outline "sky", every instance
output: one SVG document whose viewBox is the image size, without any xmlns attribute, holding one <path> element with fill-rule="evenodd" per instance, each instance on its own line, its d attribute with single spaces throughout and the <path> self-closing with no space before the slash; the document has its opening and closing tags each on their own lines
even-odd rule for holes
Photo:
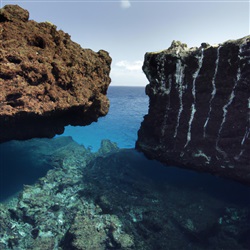
<svg viewBox="0 0 250 250">
<path fill-rule="evenodd" d="M 23 8 L 28 10 L 30 14 L 30 19 L 40 22 L 49 21 L 56 25 L 58 28 L 71 35 L 71 39 L 75 42 L 79 43 L 83 48 L 89 48 L 95 51 L 102 49 L 107 50 L 112 58 L 111 73 L 111 86 L 145 86 L 148 81 L 141 69 L 146 52 L 152 52 L 167 49 L 171 44 L 173 40 L 178 40 L 186 44 L 190 47 L 199 46 L 203 42 L 207 42 L 211 45 L 221 43 L 230 39 L 237 39 L 250 34 L 250 0 L 237 0 L 233 1 L 215 0 L 177 0 L 173 1 L 163 0 L 146 1 L 140 0 L 104 0 L 94 1 L 74 0 L 70 1 L 64 0 L 38 0 L 16 1 L 0 0 L 2 7 L 7 4 L 17 4 Z"/>
</svg>

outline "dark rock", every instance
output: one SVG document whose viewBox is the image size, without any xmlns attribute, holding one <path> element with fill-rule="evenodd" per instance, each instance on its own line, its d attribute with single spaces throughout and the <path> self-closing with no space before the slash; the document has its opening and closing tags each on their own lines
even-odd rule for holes
<svg viewBox="0 0 250 250">
<path fill-rule="evenodd" d="M 16 5 L 6 5 L 0 12 L 0 65 L 1 69 L 0 74 L 0 142 L 7 141 L 13 139 L 26 139 L 34 137 L 52 137 L 56 134 L 62 134 L 65 126 L 69 124 L 74 125 L 86 125 L 107 114 L 109 107 L 109 102 L 106 96 L 108 86 L 110 83 L 110 79 L 109 75 L 110 71 L 111 59 L 106 51 L 102 50 L 96 53 L 89 49 L 82 49 L 78 44 L 71 41 L 69 34 L 57 30 L 56 26 L 48 22 L 38 23 L 32 20 L 28 21 L 29 12 Z"/>
<path fill-rule="evenodd" d="M 250 184 L 250 62 L 250 35 L 241 39 L 226 42 L 216 46 L 211 46 L 204 42 L 200 48 L 192 48 L 188 49 L 186 45 L 179 42 L 174 41 L 169 49 L 155 53 L 146 53 L 143 69 L 150 83 L 146 88 L 146 92 L 150 99 L 150 103 L 148 115 L 146 115 L 139 131 L 136 146 L 138 150 L 143 152 L 150 158 L 156 159 L 168 165 L 174 165 L 214 174 Z"/>
<path fill-rule="evenodd" d="M 247 213 L 249 209 L 249 188 L 228 180 L 219 180 L 213 176 L 206 174 L 199 174 L 195 172 L 171 167 L 165 169 L 159 162 L 146 159 L 142 154 L 137 152 L 133 149 L 124 149 L 107 155 L 103 158 L 98 157 L 89 163 L 84 170 L 83 177 L 86 189 L 92 194 L 87 200 L 93 200 L 102 209 L 102 213 L 116 215 L 123 224 L 124 231 L 133 234 L 135 249 L 151 250 L 157 249 L 244 249 L 247 241 L 244 237 L 249 227 L 249 220 Z M 232 201 L 231 198 L 236 198 L 238 193 L 245 194 L 243 200 L 248 202 L 248 206 L 241 206 L 239 201 Z M 224 235 L 231 227 L 236 233 L 232 236 Z M 238 238 L 243 237 L 244 243 Z M 231 211 L 228 215 L 227 211 Z"/>
</svg>

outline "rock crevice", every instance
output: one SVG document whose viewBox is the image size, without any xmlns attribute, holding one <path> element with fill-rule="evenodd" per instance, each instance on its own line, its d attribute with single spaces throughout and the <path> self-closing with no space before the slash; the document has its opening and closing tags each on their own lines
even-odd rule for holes
<svg viewBox="0 0 250 250">
<path fill-rule="evenodd" d="M 150 105 L 148 115 L 146 115 L 139 131 L 136 147 L 150 157 L 161 161 L 169 165 L 173 164 L 179 166 L 207 172 L 234 179 L 246 183 L 250 183 L 250 83 L 250 36 L 241 39 L 233 40 L 214 46 L 204 43 L 198 48 L 188 48 L 186 44 L 174 41 L 169 49 L 154 53 L 146 53 L 143 69 L 150 83 L 145 89 L 150 98 Z"/>
</svg>

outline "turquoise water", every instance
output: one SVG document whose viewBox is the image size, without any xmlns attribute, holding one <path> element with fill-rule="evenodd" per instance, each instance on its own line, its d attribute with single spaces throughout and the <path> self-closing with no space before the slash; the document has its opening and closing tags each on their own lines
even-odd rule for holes
<svg viewBox="0 0 250 250">
<path fill-rule="evenodd" d="M 93 152 L 96 152 L 100 147 L 101 140 L 108 139 L 116 143 L 121 148 L 134 148 L 137 137 L 137 132 L 143 119 L 143 116 L 148 112 L 148 97 L 146 96 L 144 87 L 110 87 L 108 91 L 108 96 L 110 100 L 110 109 L 108 114 L 104 117 L 98 119 L 98 122 L 95 122 L 88 126 L 83 127 L 77 126 L 76 127 L 70 126 L 66 127 L 64 134 L 55 137 L 71 136 L 73 140 L 89 149 Z M 23 142 L 13 141 L 0 144 L 1 159 L 0 160 L 0 201 L 22 190 L 24 184 L 29 185 L 34 183 L 41 177 L 45 175 L 50 168 L 49 163 L 43 161 L 43 159 L 34 159 L 36 156 L 35 151 L 40 141 L 28 140 Z"/>
<path fill-rule="evenodd" d="M 145 87 L 122 87 L 110 86 L 108 92 L 108 97 L 110 101 L 110 108 L 109 112 L 105 117 L 99 118 L 97 123 L 93 123 L 89 126 L 84 127 L 76 126 L 77 127 L 70 126 L 66 127 L 65 131 L 63 136 L 72 136 L 73 139 L 80 144 L 82 144 L 86 147 L 90 147 L 92 151 L 96 151 L 99 149 L 101 140 L 104 139 L 108 139 L 112 141 L 117 143 L 120 148 L 132 148 L 135 146 L 135 142 L 137 138 L 137 132 L 143 119 L 143 117 L 148 111 L 148 98 L 145 93 Z"/>
</svg>

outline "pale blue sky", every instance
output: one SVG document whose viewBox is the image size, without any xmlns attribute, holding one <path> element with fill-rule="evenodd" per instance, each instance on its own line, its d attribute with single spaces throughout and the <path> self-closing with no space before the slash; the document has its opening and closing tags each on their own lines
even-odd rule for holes
<svg viewBox="0 0 250 250">
<path fill-rule="evenodd" d="M 110 54 L 113 60 L 111 73 L 112 85 L 133 85 L 145 86 L 148 82 L 141 69 L 142 63 L 146 52 L 162 50 L 168 48 L 173 40 L 179 40 L 188 44 L 189 47 L 198 46 L 203 42 L 207 42 L 213 44 L 224 42 L 226 40 L 240 38 L 249 34 L 250 32 L 249 16 L 250 8 L 249 0 L 227 1 L 214 0 L 190 1 L 186 0 L 182 1 L 130 1 L 126 0 L 122 1 L 118 0 L 104 1 L 86 1 L 82 0 L 74 1 L 39 1 L 35 0 L 31 1 L 13 1 L 1 0 L 2 7 L 6 4 L 18 4 L 30 12 L 30 19 L 40 22 L 45 21 L 49 21 L 55 24 L 58 28 L 70 34 L 73 41 L 77 42 L 84 48 L 90 48 L 95 51 L 102 49 L 107 50 Z"/>
</svg>

